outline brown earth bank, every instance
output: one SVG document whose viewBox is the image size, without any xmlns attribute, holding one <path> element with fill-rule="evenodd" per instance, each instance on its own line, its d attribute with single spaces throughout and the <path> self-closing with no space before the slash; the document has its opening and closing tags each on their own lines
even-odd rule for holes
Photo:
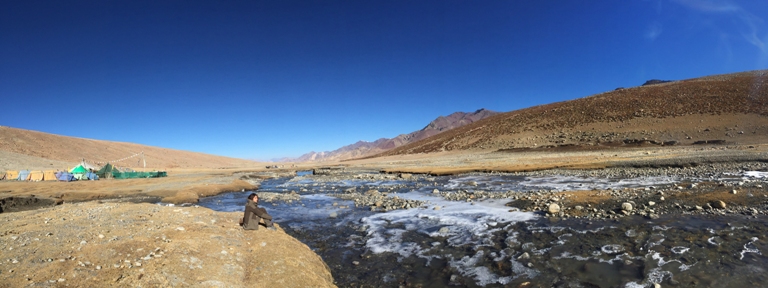
<svg viewBox="0 0 768 288">
<path fill-rule="evenodd" d="M 260 179 L 273 177 L 267 174 L 251 170 L 225 169 L 177 169 L 168 172 L 169 176 L 160 178 L 120 179 L 103 179 L 95 181 L 78 181 L 70 182 L 48 181 L 33 182 L 29 181 L 0 181 L 0 212 L 11 212 L 55 204 L 102 199 L 122 199 L 126 201 L 143 202 L 163 202 L 179 204 L 184 203 L 196 203 L 200 197 L 205 197 L 227 192 L 257 190 Z"/>
<path fill-rule="evenodd" d="M 335 287 L 331 273 L 321 258 L 302 243 L 285 233 L 279 228 L 275 231 L 263 227 L 254 231 L 246 231 L 239 227 L 240 212 L 216 212 L 205 208 L 160 206 L 155 204 L 105 203 L 91 201 L 83 203 L 67 204 L 37 210 L 0 214 L 0 251 L 0 287 L 44 286 L 51 287 Z"/>
</svg>

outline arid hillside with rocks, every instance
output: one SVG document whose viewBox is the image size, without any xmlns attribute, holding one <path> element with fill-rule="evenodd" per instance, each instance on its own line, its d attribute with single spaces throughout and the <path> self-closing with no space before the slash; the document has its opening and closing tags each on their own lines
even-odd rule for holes
<svg viewBox="0 0 768 288">
<path fill-rule="evenodd" d="M 374 156 L 386 156 L 453 151 L 492 151 L 516 149 L 557 148 L 575 148 L 655 146 L 710 144 L 742 144 L 765 143 L 768 138 L 768 70 L 703 77 L 616 90 L 574 100 L 543 105 L 495 115 L 473 123 Z"/>
<path fill-rule="evenodd" d="M 90 162 L 110 162 L 119 167 L 140 168 L 145 167 L 142 158 L 137 156 L 117 162 L 116 161 L 143 152 L 147 169 L 202 168 L 255 167 L 261 165 L 254 161 L 150 146 L 131 143 L 99 140 L 71 137 L 15 128 L 0 125 L 0 170 L 11 170 L 34 169 L 38 170 L 61 169 L 73 166 L 85 159 Z"/>
</svg>

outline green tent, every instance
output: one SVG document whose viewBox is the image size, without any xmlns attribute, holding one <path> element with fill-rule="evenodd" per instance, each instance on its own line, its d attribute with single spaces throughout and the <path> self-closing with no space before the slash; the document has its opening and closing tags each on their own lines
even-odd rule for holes
<svg viewBox="0 0 768 288">
<path fill-rule="evenodd" d="M 87 178 L 86 174 L 89 172 L 83 165 L 78 165 L 70 170 L 70 173 L 72 173 L 75 179 L 80 180 L 88 179 Z"/>
<path fill-rule="evenodd" d="M 112 178 L 114 174 L 115 173 L 119 173 L 120 171 L 112 165 L 108 163 L 103 167 L 95 173 L 100 177 L 98 178 Z"/>
<path fill-rule="evenodd" d="M 83 173 L 83 174 L 88 172 L 88 170 L 84 167 L 82 165 L 78 165 L 70 170 L 69 172 L 74 174 Z"/>
</svg>

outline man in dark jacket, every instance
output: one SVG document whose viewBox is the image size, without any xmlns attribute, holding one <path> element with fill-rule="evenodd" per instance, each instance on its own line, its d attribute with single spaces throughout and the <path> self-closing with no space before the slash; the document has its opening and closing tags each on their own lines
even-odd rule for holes
<svg viewBox="0 0 768 288">
<path fill-rule="evenodd" d="M 258 207 L 258 197 L 256 193 L 253 193 L 248 196 L 248 201 L 245 206 L 244 217 L 241 224 L 245 230 L 258 230 L 259 223 L 261 219 L 264 219 L 264 222 L 267 227 L 272 230 L 276 230 L 273 226 L 272 220 L 272 216 L 267 213 L 266 209 Z"/>
</svg>

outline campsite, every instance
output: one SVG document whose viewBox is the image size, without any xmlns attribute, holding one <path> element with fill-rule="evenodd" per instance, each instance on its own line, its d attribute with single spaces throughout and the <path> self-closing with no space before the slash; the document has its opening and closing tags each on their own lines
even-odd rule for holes
<svg viewBox="0 0 768 288">
<path fill-rule="evenodd" d="M 163 171 L 139 172 L 129 168 L 124 168 L 122 171 L 110 163 L 106 163 L 102 168 L 88 163 L 83 160 L 80 164 L 72 168 L 63 170 L 9 170 L 0 175 L 0 180 L 19 181 L 30 181 L 34 182 L 43 181 L 58 181 L 67 182 L 85 180 L 115 179 L 152 178 L 167 177 L 167 172 Z"/>
</svg>

